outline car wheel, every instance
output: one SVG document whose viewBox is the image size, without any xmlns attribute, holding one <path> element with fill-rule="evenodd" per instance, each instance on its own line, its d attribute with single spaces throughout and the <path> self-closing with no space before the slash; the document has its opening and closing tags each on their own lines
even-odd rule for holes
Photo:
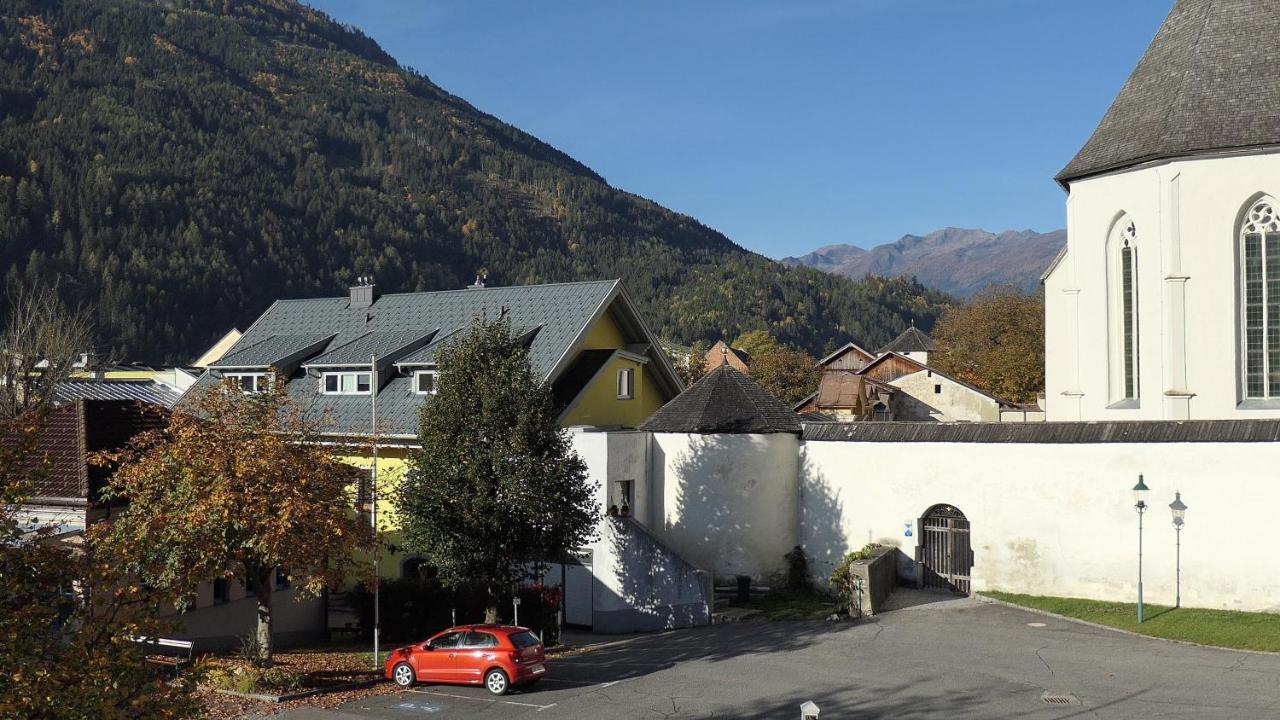
<svg viewBox="0 0 1280 720">
<path fill-rule="evenodd" d="M 402 662 L 398 664 L 393 668 L 392 675 L 393 682 L 398 686 L 407 688 L 412 686 L 416 680 L 413 668 L 407 663 Z"/>
<path fill-rule="evenodd" d="M 493 695 L 502 695 L 506 694 L 509 688 L 509 682 L 506 673 L 499 669 L 495 668 L 487 672 L 485 676 L 485 686 Z"/>
</svg>

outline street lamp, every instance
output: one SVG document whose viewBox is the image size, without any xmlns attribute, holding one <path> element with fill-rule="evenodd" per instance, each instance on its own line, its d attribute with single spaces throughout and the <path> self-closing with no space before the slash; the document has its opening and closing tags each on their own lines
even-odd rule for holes
<svg viewBox="0 0 1280 720">
<path fill-rule="evenodd" d="M 1175 499 L 1169 506 L 1172 513 L 1173 523 L 1176 533 L 1176 599 L 1175 608 L 1180 608 L 1180 534 L 1184 524 L 1187 507 L 1181 500 L 1180 496 L 1180 492 L 1175 492 Z"/>
<path fill-rule="evenodd" d="M 1133 488 L 1135 503 L 1134 507 L 1138 514 L 1138 588 L 1137 620 L 1140 625 L 1144 620 L 1143 591 L 1142 572 L 1143 514 L 1147 507 L 1146 501 L 1149 491 L 1143 480 L 1143 476 L 1140 474 L 1138 482 Z"/>
</svg>

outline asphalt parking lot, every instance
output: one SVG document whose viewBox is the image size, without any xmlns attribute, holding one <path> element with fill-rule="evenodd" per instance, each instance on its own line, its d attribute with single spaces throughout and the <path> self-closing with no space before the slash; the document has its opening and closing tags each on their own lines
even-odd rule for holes
<svg viewBox="0 0 1280 720">
<path fill-rule="evenodd" d="M 797 718 L 802 701 L 818 703 L 822 718 L 1280 718 L 1280 656 L 1207 649 L 1119 634 L 975 600 L 901 593 L 897 610 L 855 623 L 788 622 L 727 625 L 636 638 L 551 663 L 548 677 L 536 687 L 495 699 L 481 688 L 434 686 L 351 702 L 335 711 L 293 711 L 283 716 L 292 720 L 448 718 Z"/>
</svg>

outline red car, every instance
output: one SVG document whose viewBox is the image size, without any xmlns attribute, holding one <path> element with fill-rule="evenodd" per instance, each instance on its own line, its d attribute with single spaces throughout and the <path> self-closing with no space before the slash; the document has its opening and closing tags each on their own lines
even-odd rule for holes
<svg viewBox="0 0 1280 720">
<path fill-rule="evenodd" d="M 435 635 L 425 642 L 393 650 L 385 663 L 385 676 L 401 687 L 409 687 L 418 682 L 456 684 L 483 685 L 494 695 L 504 695 L 511 687 L 536 683 L 546 672 L 544 647 L 536 635 L 524 627 L 493 625 L 471 625 L 451 628 Z"/>
</svg>

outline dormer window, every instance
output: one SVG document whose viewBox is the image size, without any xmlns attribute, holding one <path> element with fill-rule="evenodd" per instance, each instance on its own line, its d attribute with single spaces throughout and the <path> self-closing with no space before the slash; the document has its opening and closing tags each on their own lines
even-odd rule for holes
<svg viewBox="0 0 1280 720">
<path fill-rule="evenodd" d="M 438 387 L 438 372 L 434 370 L 420 370 L 414 372 L 413 379 L 413 386 L 415 394 L 426 395 L 433 395 L 437 393 Z"/>
<path fill-rule="evenodd" d="M 241 391 L 244 394 L 259 394 L 267 391 L 269 387 L 269 383 L 266 372 L 238 372 L 236 373 L 225 373 L 224 377 L 231 380 Z"/>
<path fill-rule="evenodd" d="M 372 383 L 372 372 L 326 372 L 321 375 L 320 387 L 323 394 L 344 395 L 370 395 Z"/>
</svg>

